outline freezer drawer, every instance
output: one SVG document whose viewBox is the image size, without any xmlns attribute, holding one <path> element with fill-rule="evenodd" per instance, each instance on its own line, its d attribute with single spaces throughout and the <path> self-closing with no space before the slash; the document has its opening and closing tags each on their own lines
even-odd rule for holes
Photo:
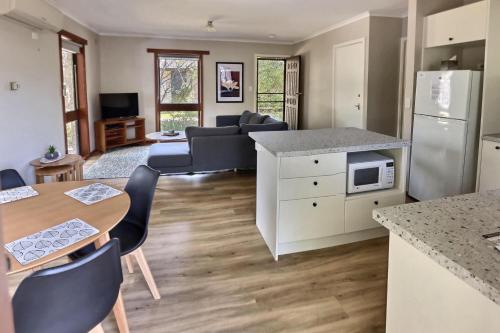
<svg viewBox="0 0 500 333">
<path fill-rule="evenodd" d="M 410 170 L 409 195 L 419 200 L 429 200 L 451 195 L 461 194 L 463 191 L 463 183 L 467 122 L 458 120 L 432 117 L 419 115 L 415 115 Z"/>
<path fill-rule="evenodd" d="M 419 72 L 417 75 L 417 84 L 415 104 L 415 114 L 420 114 L 446 118 L 450 118 L 468 120 L 468 115 L 472 90 L 471 86 L 473 71 L 464 70 L 462 71 L 439 71 Z M 479 89 L 478 87 L 474 92 Z"/>
</svg>

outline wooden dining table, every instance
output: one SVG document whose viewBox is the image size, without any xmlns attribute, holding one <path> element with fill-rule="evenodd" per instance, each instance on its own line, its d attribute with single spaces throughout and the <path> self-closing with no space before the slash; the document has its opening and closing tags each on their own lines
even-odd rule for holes
<svg viewBox="0 0 500 333">
<path fill-rule="evenodd" d="M 23 266 L 11 254 L 5 251 L 11 263 L 10 270 L 6 273 L 9 275 L 31 269 L 35 269 L 54 260 L 65 256 L 93 242 L 98 248 L 110 240 L 109 231 L 119 223 L 128 212 L 130 205 L 130 198 L 126 192 L 114 197 L 89 205 L 80 202 L 64 194 L 67 191 L 91 184 L 96 181 L 73 181 L 32 185 L 33 189 L 37 191 L 40 195 L 0 205 L 0 211 L 3 228 L 4 244 L 8 243 L 76 218 L 88 223 L 97 229 L 98 233 L 67 247 L 58 250 Z M 121 292 L 113 309 L 120 333 L 129 332 L 128 324 Z"/>
</svg>

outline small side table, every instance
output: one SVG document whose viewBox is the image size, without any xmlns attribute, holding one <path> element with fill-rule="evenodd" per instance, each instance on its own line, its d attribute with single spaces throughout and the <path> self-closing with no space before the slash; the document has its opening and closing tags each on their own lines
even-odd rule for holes
<svg viewBox="0 0 500 333">
<path fill-rule="evenodd" d="M 36 184 L 44 183 L 44 176 L 51 176 L 55 180 L 61 179 L 62 181 L 69 180 L 74 180 L 76 181 L 83 180 L 83 166 L 84 162 L 83 158 L 79 155 L 75 154 L 67 154 L 63 159 L 50 163 L 41 163 L 40 158 L 34 160 L 30 162 L 30 165 L 34 166 L 35 170 Z"/>
<path fill-rule="evenodd" d="M 178 142 L 183 142 L 187 140 L 185 133 L 185 131 L 176 131 L 180 134 L 179 135 L 173 136 L 162 135 L 162 132 L 155 132 L 147 134 L 146 137 L 148 140 L 155 141 L 159 143 Z"/>
</svg>

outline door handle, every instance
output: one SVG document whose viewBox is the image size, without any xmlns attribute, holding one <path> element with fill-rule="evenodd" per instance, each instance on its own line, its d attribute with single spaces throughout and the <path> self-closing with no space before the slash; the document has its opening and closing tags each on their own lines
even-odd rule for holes
<svg viewBox="0 0 500 333">
<path fill-rule="evenodd" d="M 360 103 L 358 103 L 353 106 L 356 108 L 359 112 L 361 108 L 361 107 Z"/>
</svg>

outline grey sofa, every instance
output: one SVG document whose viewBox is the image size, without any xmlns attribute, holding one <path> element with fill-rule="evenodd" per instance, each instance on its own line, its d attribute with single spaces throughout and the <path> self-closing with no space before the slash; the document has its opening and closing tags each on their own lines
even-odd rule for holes
<svg viewBox="0 0 500 333">
<path fill-rule="evenodd" d="M 246 111 L 241 115 L 231 116 L 216 116 L 216 127 L 211 128 L 195 127 L 186 128 L 187 142 L 171 143 L 161 143 L 153 144 L 150 148 L 147 165 L 164 173 L 186 173 L 232 169 L 256 169 L 256 153 L 253 140 L 248 136 L 248 132 L 288 130 L 288 125 L 284 122 L 278 121 L 270 117 Z"/>
</svg>

